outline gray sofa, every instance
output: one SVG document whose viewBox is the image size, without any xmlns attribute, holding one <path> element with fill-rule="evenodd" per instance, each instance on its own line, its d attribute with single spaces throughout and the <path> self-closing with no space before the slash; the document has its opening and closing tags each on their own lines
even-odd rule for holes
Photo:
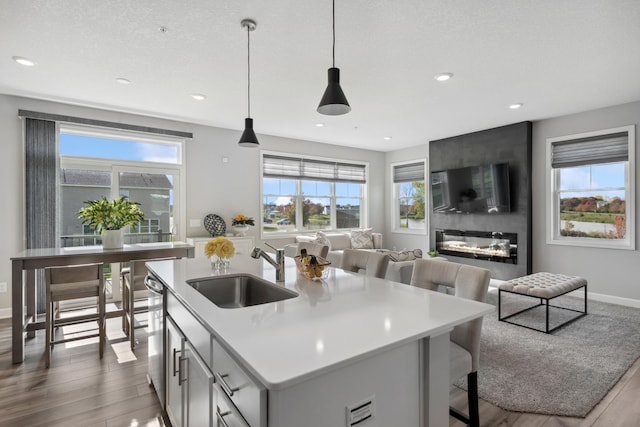
<svg viewBox="0 0 640 427">
<path fill-rule="evenodd" d="M 352 245 L 350 232 L 332 232 L 324 234 L 329 241 L 329 250 L 326 259 L 335 267 L 341 267 L 343 253 L 345 249 L 353 249 Z M 414 264 L 413 259 L 409 260 L 395 260 L 391 257 L 386 271 L 385 279 L 406 284 L 410 283 Z M 296 242 L 285 246 L 285 255 L 290 256 L 296 256 L 298 252 L 297 244 L 301 242 L 316 242 L 316 235 L 297 235 Z M 372 233 L 372 244 L 373 248 L 359 250 L 365 250 L 385 252 L 391 252 L 382 248 L 382 233 Z"/>
<path fill-rule="evenodd" d="M 344 249 L 354 249 L 352 246 L 351 233 L 347 231 L 345 232 L 330 232 L 324 233 L 329 242 L 329 251 L 327 255 L 327 260 L 331 262 L 333 266 L 341 266 L 342 262 L 342 257 Z M 369 250 L 382 249 L 382 233 L 371 233 L 373 247 Z M 296 243 L 303 242 L 316 242 L 316 235 L 299 235 L 295 237 Z"/>
</svg>

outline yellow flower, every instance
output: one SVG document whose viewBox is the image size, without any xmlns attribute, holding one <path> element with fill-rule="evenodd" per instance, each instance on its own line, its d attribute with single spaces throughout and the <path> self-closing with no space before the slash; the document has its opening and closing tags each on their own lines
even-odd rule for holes
<svg viewBox="0 0 640 427">
<path fill-rule="evenodd" d="M 254 226 L 255 225 L 255 221 L 254 219 L 243 214 L 237 214 L 232 220 L 232 224 L 233 226 L 242 225 Z"/>
<path fill-rule="evenodd" d="M 206 256 L 209 257 L 216 255 L 222 258 L 231 258 L 235 253 L 235 248 L 232 242 L 228 239 L 222 236 L 219 236 L 209 240 L 206 244 L 204 251 Z"/>
</svg>

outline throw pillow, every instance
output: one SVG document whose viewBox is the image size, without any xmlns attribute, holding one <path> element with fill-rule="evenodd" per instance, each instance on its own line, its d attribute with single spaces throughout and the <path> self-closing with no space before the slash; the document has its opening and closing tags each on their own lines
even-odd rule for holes
<svg viewBox="0 0 640 427">
<path fill-rule="evenodd" d="M 408 251 L 404 250 L 406 251 L 391 251 L 388 255 L 390 260 L 396 262 L 403 261 L 407 261 L 414 260 L 415 258 L 412 251 Z"/>
<path fill-rule="evenodd" d="M 331 241 L 330 241 L 325 233 L 321 231 L 316 231 L 316 236 L 315 243 L 328 246 L 329 250 L 331 250 Z"/>
<path fill-rule="evenodd" d="M 389 259 L 396 262 L 403 261 L 410 261 L 414 260 L 418 258 L 422 258 L 422 249 L 416 249 L 414 250 L 392 251 L 388 252 Z"/>
<path fill-rule="evenodd" d="M 374 249 L 372 231 L 371 227 L 366 229 L 357 229 L 351 231 L 351 249 Z"/>
</svg>

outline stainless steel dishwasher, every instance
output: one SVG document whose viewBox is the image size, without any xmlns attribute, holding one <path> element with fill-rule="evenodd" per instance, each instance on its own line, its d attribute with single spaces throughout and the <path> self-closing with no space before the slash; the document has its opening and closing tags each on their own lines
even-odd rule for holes
<svg viewBox="0 0 640 427">
<path fill-rule="evenodd" d="M 148 290 L 148 380 L 150 384 L 154 386 L 157 395 L 163 408 L 165 404 L 164 363 L 164 291 L 163 287 L 160 283 L 153 275 L 150 274 L 145 277 L 144 282 Z"/>
</svg>

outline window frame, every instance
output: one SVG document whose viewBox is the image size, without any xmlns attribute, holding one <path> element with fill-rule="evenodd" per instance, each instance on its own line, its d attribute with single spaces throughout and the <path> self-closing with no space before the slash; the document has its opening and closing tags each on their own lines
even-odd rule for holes
<svg viewBox="0 0 640 427">
<path fill-rule="evenodd" d="M 185 159 L 186 139 L 181 137 L 151 134 L 142 132 L 65 123 L 58 123 L 56 127 L 56 134 L 58 150 L 58 170 L 65 168 L 85 169 L 108 172 L 112 174 L 110 199 L 118 198 L 120 186 L 119 179 L 120 173 L 127 172 L 158 174 L 170 174 L 175 178 L 174 189 L 173 209 L 176 228 L 173 240 L 184 241 L 186 229 L 186 165 Z M 146 162 L 142 161 L 65 155 L 60 154 L 60 135 L 63 133 L 92 137 L 124 140 L 158 144 L 169 144 L 177 146 L 177 163 L 171 163 L 151 161 Z M 57 229 L 56 241 L 60 241 L 62 232 Z M 56 212 L 56 221 L 60 220 L 62 212 Z M 57 182 L 57 192 L 61 191 L 61 184 Z M 57 209 L 61 209 L 58 203 Z"/>
<path fill-rule="evenodd" d="M 277 156 L 314 161 L 340 163 L 346 163 L 364 166 L 365 182 L 360 184 L 362 186 L 360 212 L 360 224 L 359 228 L 367 228 L 369 223 L 367 204 L 368 204 L 369 162 L 317 156 L 305 155 L 283 152 L 260 150 L 260 189 L 259 200 L 260 217 L 257 222 L 260 228 L 260 236 L 261 240 L 269 240 L 287 238 L 297 235 L 314 233 L 314 230 L 294 229 L 290 231 L 284 231 L 268 233 L 264 231 L 264 220 L 263 216 L 264 208 L 264 156 Z M 335 186 L 336 182 L 331 182 L 330 206 L 331 210 L 331 227 L 320 231 L 327 232 L 331 232 L 354 229 L 352 227 L 341 229 L 337 228 L 336 197 Z M 304 198 L 304 194 L 302 194 L 302 182 L 306 179 L 291 177 L 290 179 L 296 182 L 296 193 L 294 196 L 297 206 L 303 202 Z M 302 209 L 296 209 L 296 224 L 302 224 Z"/>
<path fill-rule="evenodd" d="M 635 250 L 636 245 L 635 228 L 635 125 L 620 127 L 550 138 L 546 139 L 546 240 L 546 244 L 611 249 Z M 559 177 L 561 168 L 552 168 L 552 151 L 553 143 L 584 139 L 584 138 L 603 137 L 618 133 L 627 133 L 628 159 L 625 166 L 625 218 L 626 234 L 624 239 L 602 239 L 587 237 L 576 237 L 564 236 L 560 235 L 561 223 L 559 205 L 560 201 L 559 192 Z M 605 164 L 603 163 L 592 163 L 588 165 Z"/>
<path fill-rule="evenodd" d="M 427 186 L 428 182 L 427 178 L 428 174 L 427 162 L 427 158 L 419 158 L 405 161 L 390 163 L 390 181 L 392 202 L 390 207 L 391 229 L 391 233 L 417 235 L 427 235 L 429 227 L 429 218 L 430 206 L 428 194 L 430 190 Z M 398 187 L 399 183 L 394 182 L 395 169 L 396 167 L 416 163 L 423 163 L 424 173 L 424 180 L 425 190 L 424 199 L 425 211 L 424 228 L 411 229 L 409 228 L 403 228 L 396 226 L 400 223 L 399 200 L 400 196 L 398 192 Z"/>
</svg>

